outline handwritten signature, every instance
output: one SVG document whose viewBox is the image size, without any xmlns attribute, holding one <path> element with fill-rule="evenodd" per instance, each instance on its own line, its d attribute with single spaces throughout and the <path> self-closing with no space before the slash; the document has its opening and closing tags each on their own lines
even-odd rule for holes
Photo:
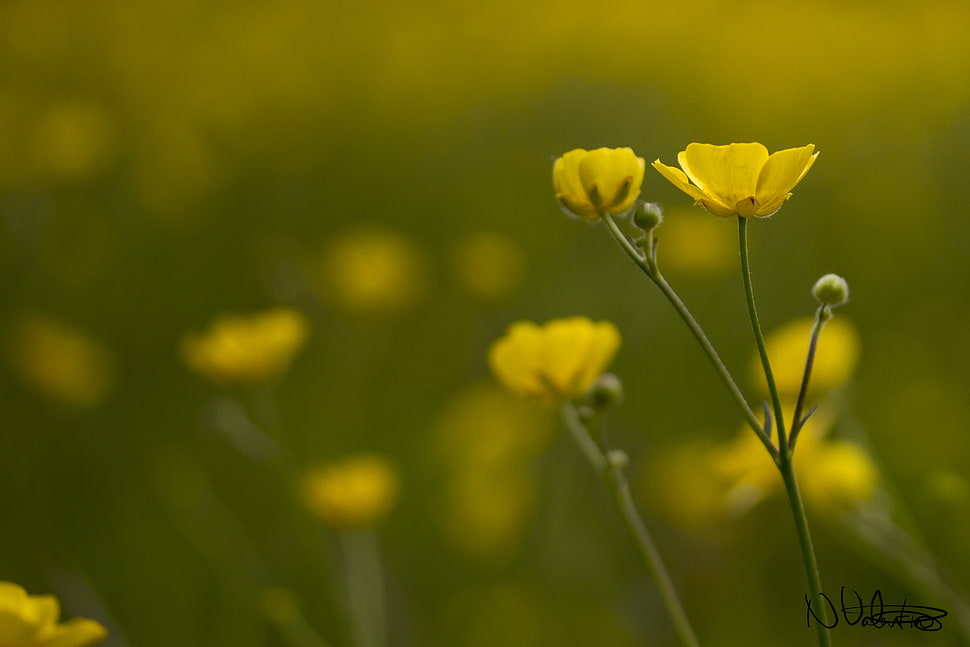
<svg viewBox="0 0 970 647">
<path fill-rule="evenodd" d="M 890 605 L 884 604 L 882 593 L 877 589 L 873 594 L 868 605 L 863 604 L 861 597 L 854 588 L 848 596 L 854 596 L 856 604 L 851 606 L 847 604 L 847 596 L 846 587 L 842 585 L 839 598 L 840 604 L 839 610 L 825 593 L 820 593 L 819 606 L 807 595 L 805 595 L 807 624 L 811 628 L 813 620 L 827 629 L 832 629 L 839 625 L 840 617 L 849 626 L 860 624 L 864 627 L 883 628 L 909 628 L 921 631 L 939 631 L 943 627 L 941 619 L 947 616 L 948 612 L 942 609 L 932 607 L 908 604 L 906 598 L 901 605 Z M 828 607 L 828 613 L 820 617 L 816 611 L 822 611 L 823 605 Z M 825 621 L 826 616 L 834 620 Z"/>
</svg>

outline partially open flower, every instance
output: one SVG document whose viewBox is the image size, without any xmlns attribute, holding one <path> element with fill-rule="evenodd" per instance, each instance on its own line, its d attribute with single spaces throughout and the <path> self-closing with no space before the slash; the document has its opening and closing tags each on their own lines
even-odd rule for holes
<svg viewBox="0 0 970 647">
<path fill-rule="evenodd" d="M 797 148 L 786 149 L 769 155 L 766 147 L 759 143 L 735 143 L 721 146 L 708 144 L 692 143 L 677 156 L 681 169 L 665 165 L 658 159 L 651 165 L 674 185 L 695 199 L 695 205 L 701 205 L 716 216 L 766 217 L 776 212 L 791 195 L 791 191 L 809 171 L 818 155 L 812 144 Z"/>
<path fill-rule="evenodd" d="M 588 220 L 597 220 L 602 212 L 619 214 L 629 210 L 639 194 L 645 168 L 645 160 L 636 156 L 631 148 L 600 148 L 590 151 L 579 149 L 572 150 L 556 160 L 553 169 L 553 181 L 557 199 L 570 212 Z"/>
<path fill-rule="evenodd" d="M 518 322 L 510 326 L 506 335 L 495 342 L 489 352 L 489 362 L 494 374 L 504 386 L 514 393 L 538 398 L 551 403 L 578 398 L 583 395 L 608 366 L 620 344 L 620 336 L 615 326 L 608 321 L 594 322 L 583 316 L 553 320 L 541 326 L 526 321 Z"/>
</svg>

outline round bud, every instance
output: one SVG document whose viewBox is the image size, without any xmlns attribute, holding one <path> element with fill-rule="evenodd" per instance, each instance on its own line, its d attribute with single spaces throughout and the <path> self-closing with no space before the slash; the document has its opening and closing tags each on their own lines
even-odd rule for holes
<svg viewBox="0 0 970 647">
<path fill-rule="evenodd" d="M 846 280 L 840 276 L 830 273 L 821 277 L 815 284 L 812 291 L 815 298 L 822 304 L 834 307 L 844 304 L 848 300 L 849 294 L 849 289 Z"/>
<path fill-rule="evenodd" d="M 613 449 L 607 452 L 606 457 L 608 464 L 615 469 L 623 470 L 629 465 L 629 457 L 623 450 Z"/>
<path fill-rule="evenodd" d="M 623 396 L 623 390 L 622 383 L 618 377 L 611 373 L 605 373 L 598 378 L 590 388 L 587 394 L 589 406 L 596 411 L 604 411 L 622 402 Z"/>
<path fill-rule="evenodd" d="M 645 202 L 640 202 L 635 209 L 633 217 L 634 223 L 641 229 L 647 233 L 662 223 L 663 217 L 662 208 L 657 204 Z"/>
</svg>

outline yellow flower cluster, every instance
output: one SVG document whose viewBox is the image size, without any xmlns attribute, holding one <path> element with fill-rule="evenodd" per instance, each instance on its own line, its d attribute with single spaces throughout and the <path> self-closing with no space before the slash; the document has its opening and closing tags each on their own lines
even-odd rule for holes
<svg viewBox="0 0 970 647">
<path fill-rule="evenodd" d="M 60 605 L 56 597 L 52 595 L 28 595 L 21 586 L 10 582 L 0 582 L 0 647 L 82 647 L 98 642 L 106 636 L 106 631 L 102 625 L 95 621 L 77 617 L 65 623 L 59 623 Z"/>
<path fill-rule="evenodd" d="M 649 467 L 648 486 L 660 495 L 671 516 L 689 525 L 702 525 L 724 516 L 740 515 L 784 488 L 781 478 L 759 439 L 746 426 L 732 439 L 718 444 L 695 444 L 680 448 Z M 818 410 L 808 421 L 799 434 L 794 459 L 799 473 L 798 480 L 807 505 L 824 513 L 835 514 L 872 496 L 879 478 L 875 465 L 861 446 L 851 441 L 827 438 L 835 419 Z M 846 320 L 832 319 L 823 329 L 816 352 L 814 374 L 818 377 L 815 393 L 823 393 L 843 385 L 850 379 L 858 354 L 857 333 Z M 800 385 L 812 319 L 799 319 L 783 326 L 766 339 L 780 393 L 787 400 L 786 417 L 790 420 L 793 402 Z"/>
<path fill-rule="evenodd" d="M 345 530 L 374 526 L 385 518 L 396 500 L 399 489 L 399 479 L 397 471 L 389 461 L 377 455 L 364 454 L 349 457 L 340 462 L 320 467 L 307 474 L 303 482 L 304 500 L 310 511 L 332 529 Z"/>
<path fill-rule="evenodd" d="M 770 155 L 765 146 L 759 143 L 734 143 L 727 145 L 692 143 L 678 155 L 679 168 L 665 165 L 658 159 L 651 164 L 661 175 L 694 199 L 696 204 L 719 216 L 766 217 L 775 213 L 791 196 L 791 191 L 810 170 L 818 154 L 812 145 L 782 150 Z M 601 148 L 591 151 L 580 149 L 572 150 L 556 160 L 553 169 L 553 181 L 557 199 L 569 211 L 588 220 L 597 220 L 602 213 L 621 214 L 631 208 L 640 192 L 645 163 L 629 148 Z"/>
<path fill-rule="evenodd" d="M 196 373 L 218 384 L 249 384 L 262 382 L 277 376 L 286 370 L 295 354 L 303 344 L 309 331 L 308 321 L 300 311 L 287 308 L 278 308 L 247 316 L 226 315 L 217 318 L 206 332 L 188 334 L 181 340 L 181 355 L 187 366 Z"/>
<path fill-rule="evenodd" d="M 493 343 L 488 358 L 493 373 L 506 388 L 519 395 L 534 397 L 550 403 L 580 398 L 605 370 L 619 347 L 621 340 L 619 332 L 613 324 L 606 321 L 594 322 L 584 316 L 552 320 L 541 327 L 528 321 L 518 322 L 510 326 L 505 336 Z"/>
</svg>

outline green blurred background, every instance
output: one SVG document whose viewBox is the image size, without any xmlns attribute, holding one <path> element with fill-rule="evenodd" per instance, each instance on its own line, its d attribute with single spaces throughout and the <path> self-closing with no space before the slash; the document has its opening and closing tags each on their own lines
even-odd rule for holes
<svg viewBox="0 0 970 647">
<path fill-rule="evenodd" d="M 304 512 L 293 486 L 301 470 L 363 450 L 386 455 L 401 471 L 401 497 L 379 534 L 387 579 L 390 646 L 677 645 L 632 545 L 598 482 L 557 426 L 554 412 L 494 393 L 484 354 L 510 322 L 580 314 L 617 323 L 625 342 L 612 369 L 624 379 L 628 399 L 611 424 L 611 440 L 630 453 L 638 497 L 705 645 L 811 645 L 815 637 L 804 624 L 804 580 L 791 520 L 778 496 L 739 518 L 691 527 L 670 515 L 648 467 L 684 442 L 724 441 L 739 427 L 731 401 L 673 312 L 601 229 L 563 216 L 551 195 L 551 161 L 570 148 L 624 145 L 671 164 L 688 142 L 762 141 L 771 150 L 814 143 L 822 154 L 791 200 L 773 219 L 752 223 L 752 265 L 766 329 L 813 312 L 809 287 L 824 272 L 839 272 L 851 283 L 852 301 L 841 313 L 860 331 L 862 358 L 833 432 L 864 437 L 881 476 L 880 497 L 907 535 L 920 536 L 954 589 L 970 588 L 970 522 L 969 345 L 970 225 L 959 197 L 970 165 L 970 7 L 963 2 L 733 2 L 435 1 L 148 2 L 8 0 L 0 4 L 0 319 L 3 330 L 0 577 L 60 597 L 68 614 L 97 618 L 109 627 L 108 646 L 288 645 L 261 609 L 268 586 L 293 592 L 309 624 L 334 647 L 349 645 L 338 544 Z M 752 350 L 736 263 L 734 225 L 689 207 L 689 199 L 648 169 L 642 196 L 668 207 L 660 255 L 669 276 L 746 388 Z M 311 335 L 286 375 L 259 389 L 220 388 L 191 373 L 179 359 L 179 340 L 223 313 L 251 313 L 278 305 L 298 308 L 311 319 Z M 888 601 L 949 606 L 845 532 L 841 518 L 813 518 L 825 588 L 882 589 Z M 77 389 L 57 388 L 23 368 L 34 360 L 70 373 L 63 349 L 24 359 L 23 321 L 40 318 L 82 336 L 97 358 Z M 368 236 L 390 241 L 385 270 L 345 269 L 349 277 L 373 270 L 390 288 L 370 299 L 342 290 L 337 257 Z M 934 635 L 839 626 L 832 635 L 838 645 L 968 644 L 954 621 Z M 294 459 L 285 465 L 253 450 L 233 431 L 248 421 L 269 427 Z M 465 497 L 459 485 L 491 424 L 504 447 Z"/>
</svg>

